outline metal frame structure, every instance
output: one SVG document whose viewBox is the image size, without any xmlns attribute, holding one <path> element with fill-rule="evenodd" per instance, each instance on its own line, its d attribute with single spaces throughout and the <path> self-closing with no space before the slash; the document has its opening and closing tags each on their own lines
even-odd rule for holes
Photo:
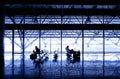
<svg viewBox="0 0 120 79">
<path fill-rule="evenodd" d="M 119 5 L 119 3 L 120 5 L 119 0 L 110 1 L 104 0 L 106 1 L 97 0 L 99 1 L 94 0 L 90 1 L 92 0 L 79 0 L 81 1 L 76 0 L 72 1 L 62 0 L 57 1 L 51 0 L 52 1 L 44 0 L 39 1 L 37 0 L 33 1 L 29 0 L 26 0 L 26 2 L 22 0 L 21 1 L 11 0 L 7 1 L 9 0 L 5 0 L 1 2 L 4 4 L 32 4 L 30 3 L 35 4 L 82 4 L 89 5 L 87 4 L 94 5 L 100 5 L 98 4 L 105 5 Z"/>
<path fill-rule="evenodd" d="M 24 59 L 25 49 L 40 37 L 41 38 L 53 38 L 51 37 L 60 38 L 61 40 L 61 66 L 62 64 L 62 38 L 82 38 L 82 76 L 83 78 L 85 77 L 84 70 L 85 72 L 84 63 L 84 58 L 85 50 L 84 46 L 85 38 L 103 38 L 103 68 L 102 66 L 103 72 L 102 77 L 105 78 L 105 38 L 114 38 L 111 36 L 115 36 L 115 38 L 118 38 L 118 44 L 119 42 L 119 30 L 117 29 L 120 29 L 119 23 L 120 17 L 120 6 L 115 4 L 120 4 L 118 1 L 120 0 L 108 1 L 107 2 L 100 0 L 99 1 L 93 0 L 86 0 L 76 1 L 78 0 L 70 1 L 62 1 L 64 0 L 59 1 L 55 1 L 51 0 L 51 2 L 41 0 L 39 2 L 35 0 L 32 4 L 26 5 L 28 4 L 21 4 L 23 3 L 22 1 L 18 2 L 17 2 L 13 0 L 12 2 L 8 1 L 5 1 L 3 2 L 4 6 L 4 10 L 5 18 L 4 16 L 5 24 L 5 33 L 5 37 L 10 39 L 12 42 L 12 60 L 13 67 L 12 65 L 13 72 L 12 72 L 14 75 L 14 53 L 15 55 L 14 48 L 14 42 L 15 44 L 14 38 L 20 38 L 21 45 L 20 45 L 16 43 L 17 45 L 21 47 L 22 51 L 22 58 L 23 56 L 22 62 L 22 66 L 23 78 L 24 76 L 24 63 L 25 65 Z M 25 43 L 25 39 L 26 40 L 30 38 L 36 38 L 29 43 L 30 44 Z M 52 33 L 54 32 L 48 30 L 58 30 L 61 32 L 59 33 Z M 113 31 L 111 32 L 108 31 L 108 36 L 105 34 L 107 30 L 111 30 Z M 91 34 L 87 34 L 86 30 L 90 30 L 91 32 Z M 62 65 L 60 69 L 61 76 L 62 78 Z M 102 30 L 102 35 L 98 35 L 100 34 L 100 30 Z M 26 3 L 29 3 L 29 0 L 27 0 Z M 82 32 L 81 33 L 77 32 L 77 30 Z M 60 34 L 60 36 L 55 35 L 58 34 Z M 91 40 L 93 40 L 94 39 L 90 39 L 89 44 Z M 39 42 L 39 47 L 41 46 Z M 3 28 L 2 32 L 4 30 Z M 75 32 L 73 31 L 74 29 L 75 31 Z M 35 35 L 37 34 L 38 36 Z M 70 32 L 70 36 L 69 34 Z"/>
</svg>

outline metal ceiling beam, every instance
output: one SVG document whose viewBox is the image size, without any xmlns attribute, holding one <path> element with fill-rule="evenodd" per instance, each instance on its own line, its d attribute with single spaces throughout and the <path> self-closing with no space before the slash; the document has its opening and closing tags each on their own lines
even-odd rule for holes
<svg viewBox="0 0 120 79">
<path fill-rule="evenodd" d="M 78 15 L 85 15 L 89 16 L 94 15 L 108 15 L 113 16 L 120 15 L 120 9 L 61 9 L 63 10 L 59 9 L 37 9 L 39 8 L 34 9 L 34 11 L 33 13 L 33 8 L 6 8 L 6 16 L 7 14 L 13 16 L 20 15 L 36 15 L 34 16 L 41 15 L 61 15 L 63 12 L 63 15 L 75 15 L 73 16 Z M 35 14 L 34 13 L 35 12 Z"/>
<path fill-rule="evenodd" d="M 116 5 L 120 4 L 119 0 L 18 0 L 20 1 L 16 0 L 5 0 L 1 3 L 8 4 L 88 4 L 86 5 L 91 4 L 101 4 L 102 6 L 102 4 L 106 5 L 107 4 L 111 5 L 112 3 L 112 5 L 116 4 Z"/>
<path fill-rule="evenodd" d="M 5 24 L 5 30 L 10 30 L 15 29 L 13 30 L 17 29 L 32 30 L 119 30 L 120 29 L 120 25 L 118 24 L 61 24 L 63 25 L 59 24 L 40 24 L 38 27 L 38 24 Z"/>
</svg>

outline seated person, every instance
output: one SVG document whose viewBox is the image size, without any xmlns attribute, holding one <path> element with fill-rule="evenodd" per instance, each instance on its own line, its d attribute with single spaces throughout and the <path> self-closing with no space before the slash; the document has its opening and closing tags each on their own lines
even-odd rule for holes
<svg viewBox="0 0 120 79">
<path fill-rule="evenodd" d="M 54 58 L 55 60 L 58 59 L 58 55 L 55 51 L 54 53 Z"/>
<path fill-rule="evenodd" d="M 34 61 L 33 64 L 35 61 L 36 58 L 37 60 L 37 55 L 35 51 L 33 49 L 33 53 L 30 55 L 30 59 Z"/>
<path fill-rule="evenodd" d="M 78 57 L 80 57 L 80 51 L 78 51 L 76 52 Z"/>
</svg>

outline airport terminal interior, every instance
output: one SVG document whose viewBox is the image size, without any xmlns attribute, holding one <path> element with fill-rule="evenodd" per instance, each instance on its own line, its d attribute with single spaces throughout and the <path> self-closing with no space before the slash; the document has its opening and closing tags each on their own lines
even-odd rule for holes
<svg viewBox="0 0 120 79">
<path fill-rule="evenodd" d="M 0 62 L 2 62 L 1 66 L 2 72 L 1 72 L 3 79 L 116 79 L 120 78 L 120 21 L 120 5 L 115 5 L 118 3 L 113 3 L 108 4 L 104 3 L 93 3 L 81 2 L 85 0 L 82 0 L 78 3 L 77 1 L 73 3 L 69 1 L 62 4 L 58 1 L 54 1 L 50 3 L 45 2 L 42 0 L 40 0 L 44 2 L 33 2 L 33 4 L 22 4 L 22 2 L 18 4 L 14 3 L 8 2 L 0 6 L 1 12 L 0 16 L 2 17 L 2 21 L 0 23 L 2 27 L 1 32 L 1 49 L 2 47 L 1 54 L 1 58 Z"/>
</svg>

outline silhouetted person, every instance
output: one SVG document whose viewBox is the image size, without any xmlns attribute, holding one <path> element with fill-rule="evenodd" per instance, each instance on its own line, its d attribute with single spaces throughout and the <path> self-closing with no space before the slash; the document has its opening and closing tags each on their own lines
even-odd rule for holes
<svg viewBox="0 0 120 79">
<path fill-rule="evenodd" d="M 71 52 L 69 48 L 69 46 L 68 46 L 65 48 L 67 52 L 67 58 L 71 58 Z"/>
<path fill-rule="evenodd" d="M 36 45 L 35 48 L 36 52 L 38 55 L 40 59 L 40 50 Z"/>
<path fill-rule="evenodd" d="M 40 54 L 40 50 L 36 45 L 35 47 L 36 53 L 39 54 Z"/>
<path fill-rule="evenodd" d="M 69 51 L 69 46 L 68 46 L 65 48 L 68 53 Z"/>
<path fill-rule="evenodd" d="M 33 53 L 30 55 L 30 59 L 34 61 L 32 62 L 35 63 L 35 59 L 37 59 L 37 54 L 33 49 Z"/>
<path fill-rule="evenodd" d="M 58 54 L 57 53 L 59 52 L 55 51 L 54 52 L 54 61 L 57 61 L 58 57 Z"/>
<path fill-rule="evenodd" d="M 38 53 L 34 50 L 33 49 L 33 54 L 37 54 Z"/>
<path fill-rule="evenodd" d="M 80 51 L 75 52 L 77 53 L 77 61 L 80 61 Z"/>
</svg>

